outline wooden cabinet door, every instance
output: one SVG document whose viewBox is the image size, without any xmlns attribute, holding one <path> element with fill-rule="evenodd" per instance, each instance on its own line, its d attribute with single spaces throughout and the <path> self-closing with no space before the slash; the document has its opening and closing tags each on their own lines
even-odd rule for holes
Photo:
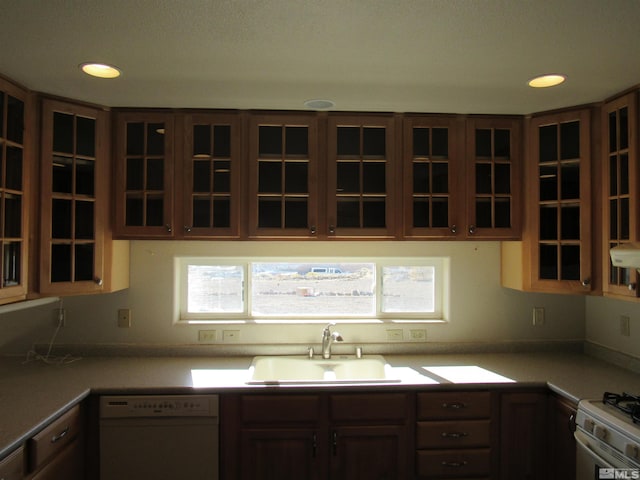
<svg viewBox="0 0 640 480">
<path fill-rule="evenodd" d="M 84 461 L 84 449 L 80 439 L 76 439 L 34 475 L 29 480 L 85 480 Z"/>
<path fill-rule="evenodd" d="M 552 394 L 549 398 L 549 410 L 550 414 L 549 431 L 549 447 L 550 456 L 549 479 L 554 480 L 573 479 L 576 475 L 576 444 L 574 435 L 575 425 L 576 405 L 562 398 Z"/>
<path fill-rule="evenodd" d="M 638 273 L 636 269 L 616 267 L 612 265 L 609 252 L 611 248 L 631 242 L 637 242 L 640 237 L 640 228 L 638 204 L 640 197 L 640 186 L 638 158 L 638 111 L 637 107 L 638 97 L 637 91 L 607 103 L 603 108 L 602 128 L 603 148 L 604 153 L 602 175 L 603 182 L 602 186 L 603 236 L 603 292 L 607 295 L 636 298 L 640 293 L 638 286 Z"/>
<path fill-rule="evenodd" d="M 184 151 L 181 157 L 184 176 L 182 186 L 182 210 L 184 217 L 182 235 L 186 238 L 237 238 L 240 234 L 240 213 L 244 203 L 241 196 L 240 181 L 243 174 L 241 135 L 241 118 L 235 114 L 197 114 L 187 116 L 185 120 L 184 133 Z"/>
<path fill-rule="evenodd" d="M 520 239 L 522 224 L 521 220 L 522 184 L 521 176 L 523 159 L 521 142 L 522 118 L 472 117 L 467 120 L 466 145 L 466 161 L 467 221 L 465 227 L 465 233 L 468 238 L 509 239 Z"/>
<path fill-rule="evenodd" d="M 3 167 L 0 179 L 0 211 L 2 215 L 0 223 L 0 303 L 6 303 L 25 299 L 27 294 L 29 221 L 30 194 L 35 183 L 30 181 L 35 171 L 34 163 L 29 159 L 33 158 L 32 145 L 33 117 L 31 96 L 27 92 L 0 78 L 0 161 Z"/>
<path fill-rule="evenodd" d="M 154 113 L 118 112 L 116 116 L 116 146 L 114 155 L 115 163 L 114 181 L 115 185 L 115 233 L 120 238 L 173 238 L 175 229 L 174 220 L 174 115 L 167 113 Z"/>
<path fill-rule="evenodd" d="M 331 434 L 331 478 L 347 480 L 356 479 L 401 479 L 408 478 L 406 457 L 407 447 L 407 434 L 405 426 L 395 425 L 387 425 L 383 426 L 347 426 L 333 427 Z"/>
<path fill-rule="evenodd" d="M 403 123 L 403 179 L 404 225 L 403 232 L 405 238 L 451 238 L 461 233 L 463 227 L 460 207 L 464 205 L 464 191 L 465 185 L 461 182 L 464 150 L 459 143 L 463 139 L 464 131 L 457 117 L 445 116 L 416 116 L 404 116 Z"/>
<path fill-rule="evenodd" d="M 321 479 L 325 478 L 326 461 L 321 457 L 318 446 L 318 432 L 314 429 L 304 429 L 270 428 L 268 429 L 243 429 L 241 436 L 242 454 L 243 461 L 240 466 L 241 478 L 248 480 L 277 480 Z"/>
<path fill-rule="evenodd" d="M 41 173 L 40 292 L 47 294 L 93 293 L 102 292 L 105 286 L 105 230 L 108 220 L 109 171 L 107 142 L 109 138 L 108 115 L 103 110 L 52 100 L 43 100 L 42 109 Z"/>
<path fill-rule="evenodd" d="M 396 184 L 399 162 L 397 153 L 395 120 L 394 116 L 353 116 L 331 115 L 328 120 L 327 185 L 327 217 L 329 238 L 369 237 L 380 238 L 396 238 L 396 219 L 401 218 L 399 201 L 396 197 Z"/>
</svg>

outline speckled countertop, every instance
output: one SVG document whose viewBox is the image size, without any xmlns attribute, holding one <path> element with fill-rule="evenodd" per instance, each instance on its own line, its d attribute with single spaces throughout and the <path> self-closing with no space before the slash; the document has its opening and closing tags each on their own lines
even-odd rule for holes
<svg viewBox="0 0 640 480">
<path fill-rule="evenodd" d="M 281 388 L 292 389 L 302 386 L 265 386 L 247 385 L 251 357 L 87 357 L 73 363 L 57 366 L 36 362 L 24 363 L 20 358 L 0 358 L 0 459 L 69 407 L 91 393 L 99 394 L 114 393 L 211 393 L 234 389 L 252 390 Z M 546 386 L 575 402 L 583 398 L 599 398 L 604 391 L 640 393 L 640 375 L 583 354 L 582 353 L 519 353 L 428 355 L 384 355 L 401 382 L 377 385 L 316 385 L 311 388 L 354 389 L 419 388 L 423 390 L 443 388 L 475 388 L 489 385 L 493 388 L 513 387 L 515 381 L 519 385 Z M 439 367 L 471 367 L 460 369 L 439 369 Z"/>
</svg>

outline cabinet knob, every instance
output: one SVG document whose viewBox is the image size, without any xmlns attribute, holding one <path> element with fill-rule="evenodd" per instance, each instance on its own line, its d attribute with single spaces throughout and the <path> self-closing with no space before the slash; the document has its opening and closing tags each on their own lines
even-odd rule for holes
<svg viewBox="0 0 640 480">
<path fill-rule="evenodd" d="M 310 232 L 313 236 L 314 235 L 316 234 L 317 230 L 315 225 L 313 225 L 312 227 L 311 225 Z"/>
<path fill-rule="evenodd" d="M 186 226 L 185 224 L 184 228 L 185 232 L 189 233 L 193 230 L 192 229 L 190 226 Z"/>
<path fill-rule="evenodd" d="M 171 233 L 172 232 L 172 228 L 170 224 L 166 224 L 165 227 L 167 231 L 167 232 Z"/>
<path fill-rule="evenodd" d="M 631 292 L 632 291 L 636 290 L 637 285 L 635 284 L 637 283 L 630 283 L 628 284 L 628 288 Z"/>
<path fill-rule="evenodd" d="M 474 225 L 470 225 L 468 229 L 469 234 L 472 235 L 474 234 L 476 230 L 476 226 Z"/>
<path fill-rule="evenodd" d="M 451 234 L 452 233 L 454 234 L 457 233 L 457 225 L 456 226 L 455 224 L 450 227 Z"/>
<path fill-rule="evenodd" d="M 329 228 L 329 232 L 330 234 L 334 234 L 335 232 L 335 227 L 334 225 L 330 225 Z"/>
<path fill-rule="evenodd" d="M 585 278 L 587 279 L 582 280 L 581 285 L 584 287 L 588 287 L 591 283 L 591 279 L 589 278 Z"/>
<path fill-rule="evenodd" d="M 102 286 L 103 285 L 103 281 L 102 278 L 96 277 L 94 280 L 94 281 L 98 286 Z"/>
</svg>

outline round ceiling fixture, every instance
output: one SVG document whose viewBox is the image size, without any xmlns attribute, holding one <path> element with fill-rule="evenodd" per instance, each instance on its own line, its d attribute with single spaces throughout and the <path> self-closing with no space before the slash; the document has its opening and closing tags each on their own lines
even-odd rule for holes
<svg viewBox="0 0 640 480">
<path fill-rule="evenodd" d="M 91 76 L 108 79 L 120 77 L 121 73 L 120 69 L 114 66 L 106 64 L 90 62 L 80 64 L 80 67 L 83 72 Z"/>
<path fill-rule="evenodd" d="M 335 102 L 330 100 L 322 99 L 312 99 L 304 101 L 304 106 L 311 109 L 318 110 L 327 110 L 335 107 Z"/>
<path fill-rule="evenodd" d="M 562 83 L 566 80 L 566 76 L 561 74 L 546 74 L 535 77 L 528 81 L 528 85 L 533 88 L 543 88 L 552 87 L 558 85 Z"/>
</svg>

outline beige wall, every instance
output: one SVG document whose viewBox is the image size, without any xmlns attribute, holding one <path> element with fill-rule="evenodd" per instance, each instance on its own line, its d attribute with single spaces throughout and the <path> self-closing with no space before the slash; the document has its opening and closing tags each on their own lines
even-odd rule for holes
<svg viewBox="0 0 640 480">
<path fill-rule="evenodd" d="M 586 307 L 585 334 L 586 340 L 608 348 L 617 351 L 640 358 L 640 303 L 616 300 L 602 297 L 591 297 L 586 299 Z M 628 316 L 630 321 L 630 336 L 622 335 L 620 329 L 620 316 Z"/>
<path fill-rule="evenodd" d="M 365 259 L 388 256 L 448 256 L 451 263 L 451 290 L 449 322 L 445 324 L 430 324 L 418 326 L 427 330 L 427 342 L 513 342 L 571 340 L 582 340 L 585 335 L 585 298 L 578 296 L 524 293 L 500 287 L 500 255 L 499 242 L 229 242 L 135 241 L 131 243 L 131 284 L 128 290 L 112 294 L 66 298 L 63 303 L 67 313 L 66 326 L 58 333 L 56 344 L 95 345 L 101 344 L 178 346 L 198 344 L 198 329 L 217 329 L 219 339 L 223 329 L 240 330 L 240 343 L 250 345 L 289 345 L 289 349 L 304 352 L 307 345 L 319 344 L 321 325 L 239 325 L 210 327 L 174 325 L 173 260 L 176 255 L 253 256 L 315 256 L 331 258 L 338 256 L 361 257 Z M 33 309 L 0 315 L 0 353 L 22 353 L 33 343 L 47 343 L 54 332 L 53 310 L 58 304 L 51 304 Z M 353 344 L 386 343 L 388 325 L 351 325 L 340 325 L 340 331 L 348 344 L 342 348 L 353 348 Z M 117 328 L 117 309 L 126 307 L 132 310 L 132 328 Z M 537 328 L 532 325 L 532 309 L 537 306 L 546 308 L 546 324 Z M 415 325 L 395 325 L 391 328 L 403 328 L 405 340 Z M 402 349 L 404 345 L 393 343 L 393 349 Z M 414 342 L 405 347 L 420 347 Z"/>
</svg>

